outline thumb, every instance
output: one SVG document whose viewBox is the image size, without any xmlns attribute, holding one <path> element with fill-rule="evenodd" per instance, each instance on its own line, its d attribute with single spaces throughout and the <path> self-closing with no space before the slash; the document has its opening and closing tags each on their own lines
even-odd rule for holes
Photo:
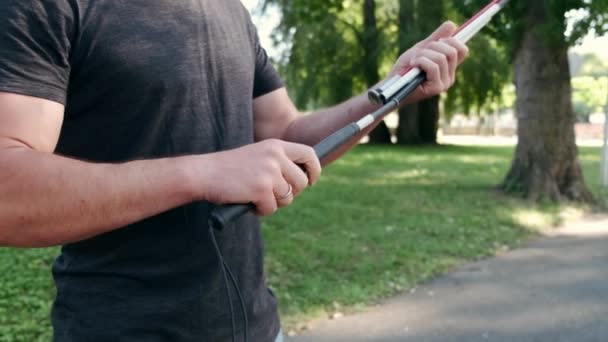
<svg viewBox="0 0 608 342">
<path fill-rule="evenodd" d="M 454 23 L 450 21 L 446 21 L 440 26 L 428 37 L 423 41 L 420 43 L 425 44 L 439 40 L 442 38 L 447 38 L 452 36 L 457 29 L 457 27 Z"/>
</svg>

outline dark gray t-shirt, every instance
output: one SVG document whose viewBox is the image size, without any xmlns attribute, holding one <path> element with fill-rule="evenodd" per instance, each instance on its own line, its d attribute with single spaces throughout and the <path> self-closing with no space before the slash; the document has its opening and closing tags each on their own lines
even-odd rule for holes
<svg viewBox="0 0 608 342">
<path fill-rule="evenodd" d="M 283 86 L 260 44 L 249 15 L 238 0 L 2 0 L 0 4 L 0 90 L 48 99 L 66 104 L 65 119 L 56 153 L 96 162 L 122 162 L 131 160 L 208 153 L 242 146 L 254 142 L 252 99 Z M 64 246 L 53 270 L 58 292 L 52 313 L 55 341 L 221 341 L 230 339 L 232 329 L 219 264 L 209 237 L 207 218 L 212 205 L 208 203 L 194 203 L 92 239 Z M 272 341 L 279 329 L 276 301 L 266 287 L 263 268 L 263 243 L 257 218 L 250 214 L 218 235 L 220 246 L 243 292 L 249 316 L 251 341 Z M 242 328 L 239 306 L 233 293 L 238 330 Z"/>
</svg>

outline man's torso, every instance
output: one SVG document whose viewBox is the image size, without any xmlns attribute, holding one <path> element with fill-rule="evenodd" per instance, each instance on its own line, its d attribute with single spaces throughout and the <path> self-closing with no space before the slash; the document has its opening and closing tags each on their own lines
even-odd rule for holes
<svg viewBox="0 0 608 342">
<path fill-rule="evenodd" d="M 208 153 L 237 147 L 253 142 L 252 98 L 255 66 L 255 33 L 246 12 L 238 0 L 179 0 L 175 1 L 157 0 L 83 0 L 70 2 L 75 17 L 76 33 L 71 37 L 70 74 L 65 120 L 57 150 L 59 154 L 99 162 L 112 162 Z M 215 341 L 227 338 L 231 335 L 230 317 L 218 260 L 210 243 L 206 220 L 212 205 L 205 203 L 194 203 L 87 241 L 65 246 L 53 269 L 58 289 L 53 315 L 56 341 Z M 237 224 L 218 234 L 222 250 L 229 265 L 236 274 L 247 304 L 253 340 L 272 340 L 278 331 L 275 300 L 265 287 L 262 262 L 263 244 L 257 219 L 249 214 Z M 243 321 L 236 309 L 238 329 Z"/>
</svg>

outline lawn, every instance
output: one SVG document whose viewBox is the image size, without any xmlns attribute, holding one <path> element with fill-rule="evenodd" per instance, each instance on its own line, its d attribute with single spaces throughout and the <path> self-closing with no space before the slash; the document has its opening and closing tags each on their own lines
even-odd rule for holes
<svg viewBox="0 0 608 342">
<path fill-rule="evenodd" d="M 307 318 L 333 312 L 355 310 L 435 276 L 464 261 L 486 257 L 508 246 L 515 246 L 540 228 L 552 225 L 560 221 L 560 208 L 551 205 L 531 206 L 527 203 L 499 195 L 492 190 L 506 173 L 513 151 L 511 147 L 460 147 L 450 146 L 423 148 L 380 147 L 361 146 L 342 160 L 326 169 L 321 181 L 298 199 L 295 205 L 264 221 L 269 282 L 279 295 L 284 322 L 291 328 Z M 50 341 L 49 309 L 54 295 L 49 268 L 59 249 L 20 250 L 1 248 L 0 253 L 0 341 Z M 599 188 L 599 148 L 581 148 L 581 157 L 589 186 L 603 200 L 608 199 L 608 192 Z"/>
</svg>

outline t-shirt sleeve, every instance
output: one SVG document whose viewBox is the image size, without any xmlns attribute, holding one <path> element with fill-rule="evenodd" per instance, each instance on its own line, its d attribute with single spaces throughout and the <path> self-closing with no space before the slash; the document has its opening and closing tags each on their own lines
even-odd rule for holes
<svg viewBox="0 0 608 342">
<path fill-rule="evenodd" d="M 253 99 L 262 96 L 280 88 L 284 87 L 284 83 L 268 57 L 266 50 L 262 47 L 257 33 L 256 31 L 254 45 L 256 57 L 255 66 L 255 73 Z"/>
<path fill-rule="evenodd" d="M 32 0 L 1 0 L 0 8 L 0 91 L 20 94 L 42 98 L 65 104 L 70 71 L 69 59 L 71 46 L 71 39 L 74 29 L 73 11 L 67 1 L 59 0 L 48 1 Z"/>
</svg>

